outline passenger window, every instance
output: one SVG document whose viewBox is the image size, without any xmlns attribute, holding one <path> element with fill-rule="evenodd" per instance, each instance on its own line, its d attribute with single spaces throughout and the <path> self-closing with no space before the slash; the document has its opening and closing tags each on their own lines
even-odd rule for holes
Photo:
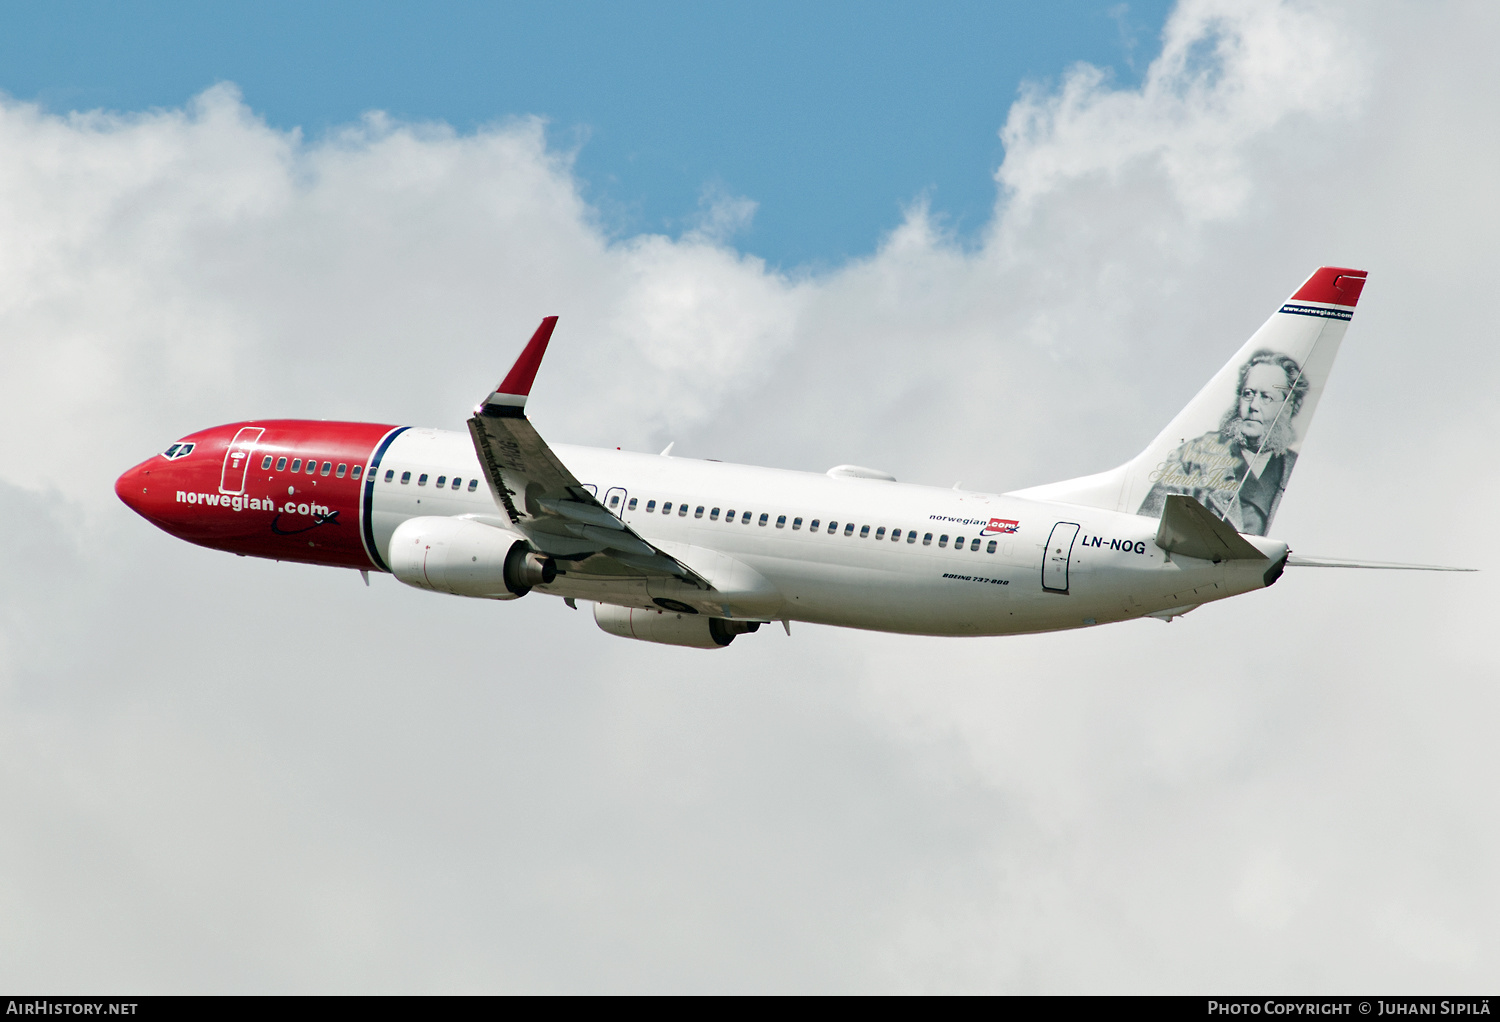
<svg viewBox="0 0 1500 1022">
<path fill-rule="evenodd" d="M 894 542 L 898 542 L 902 535 L 902 530 L 898 528 L 891 531 L 891 540 Z"/>
<path fill-rule="evenodd" d="M 860 528 L 860 539 L 868 538 L 870 533 L 870 526 L 865 525 Z"/>
<path fill-rule="evenodd" d="M 838 526 L 838 521 L 830 520 L 827 526 L 826 530 L 828 534 L 833 534 L 837 532 Z"/>
<path fill-rule="evenodd" d="M 460 488 L 462 481 L 460 477 L 454 477 L 450 485 L 450 489 L 457 490 Z"/>
<path fill-rule="evenodd" d="M 384 481 L 389 484 L 393 479 L 394 475 L 394 470 L 387 470 L 385 474 Z"/>
<path fill-rule="evenodd" d="M 949 537 L 946 533 L 940 536 L 938 545 L 942 548 L 947 548 Z"/>
<path fill-rule="evenodd" d="M 854 523 L 851 522 L 846 524 L 844 531 L 845 538 L 853 535 Z"/>
<path fill-rule="evenodd" d="M 335 476 L 341 479 L 345 477 L 347 470 L 347 463 L 341 463 L 337 465 Z"/>
<path fill-rule="evenodd" d="M 662 513 L 667 516 L 671 513 L 673 505 L 672 502 L 664 502 L 662 506 Z"/>
<path fill-rule="evenodd" d="M 741 522 L 746 525 L 750 524 L 751 520 L 753 516 L 753 512 L 742 512 L 741 517 Z"/>
<path fill-rule="evenodd" d="M 468 492 L 472 493 L 476 491 L 478 484 L 477 478 L 470 480 L 467 488 Z"/>
<path fill-rule="evenodd" d="M 980 538 L 974 538 L 971 542 L 971 546 L 970 548 L 971 552 L 978 552 L 981 542 Z"/>
<path fill-rule="evenodd" d="M 305 472 L 310 475 L 317 473 L 317 462 L 314 458 L 306 462 Z"/>
<path fill-rule="evenodd" d="M 263 457 L 261 467 L 262 470 L 269 470 L 273 462 L 273 456 L 268 454 Z"/>
<path fill-rule="evenodd" d="M 439 475 L 435 484 L 436 488 L 444 488 L 447 483 L 447 475 Z"/>
<path fill-rule="evenodd" d="M 654 513 L 657 503 L 654 499 L 649 501 L 648 501 L 645 509 L 647 513 Z"/>
<path fill-rule="evenodd" d="M 678 515 L 680 517 L 684 517 L 688 514 L 689 507 L 686 503 L 679 504 Z M 699 511 L 700 517 L 702 510 L 700 506 Z"/>
<path fill-rule="evenodd" d="M 907 533 L 907 544 L 914 544 L 917 538 L 917 534 L 914 530 Z M 930 541 L 930 533 L 927 540 Z"/>
<path fill-rule="evenodd" d="M 354 465 L 350 473 L 352 480 L 360 480 L 363 470 L 363 465 Z"/>
<path fill-rule="evenodd" d="M 988 554 L 992 554 L 996 553 L 997 545 L 997 541 L 991 539 L 986 546 L 986 551 Z"/>
<path fill-rule="evenodd" d="M 400 478 L 400 482 L 403 486 L 409 484 L 411 477 L 411 471 L 403 471 Z"/>
<path fill-rule="evenodd" d="M 428 480 L 428 473 L 423 473 L 418 476 L 417 485 L 420 486 L 425 486 Z"/>
<path fill-rule="evenodd" d="M 795 531 L 800 530 L 803 522 L 802 517 L 797 517 L 793 519 L 792 528 Z"/>
<path fill-rule="evenodd" d="M 716 507 L 710 511 L 710 521 L 717 521 L 720 515 L 720 509 Z"/>
<path fill-rule="evenodd" d="M 277 459 L 275 467 L 275 470 L 279 472 L 285 470 L 287 465 L 287 458 L 283 456 Z"/>
<path fill-rule="evenodd" d="M 814 518 L 809 525 L 809 530 L 813 532 L 817 532 L 820 526 L 820 520 Z"/>
<path fill-rule="evenodd" d="M 933 539 L 933 534 L 929 532 L 924 534 L 922 541 L 923 546 L 930 546 Z"/>
<path fill-rule="evenodd" d="M 301 470 L 302 462 L 301 458 L 293 459 L 290 471 L 296 473 Z"/>
<path fill-rule="evenodd" d="M 629 498 L 627 509 L 632 511 L 636 509 L 638 502 L 637 498 L 631 497 L 633 498 Z"/>
<path fill-rule="evenodd" d="M 619 506 L 620 497 L 618 494 L 610 495 L 609 502 L 610 508 L 615 508 Z"/>
<path fill-rule="evenodd" d="M 765 527 L 768 523 L 768 514 L 762 513 L 759 517 L 759 521 L 758 523 L 760 527 Z M 777 527 L 783 526 L 785 519 L 783 515 Z"/>
<path fill-rule="evenodd" d="M 776 521 L 776 527 L 779 529 L 786 527 L 787 516 L 781 514 Z"/>
<path fill-rule="evenodd" d="M 736 515 L 736 511 L 732 509 L 727 511 L 725 518 L 726 523 L 731 523 L 735 521 Z"/>
<path fill-rule="evenodd" d="M 695 519 L 700 519 L 703 517 L 705 509 L 701 504 L 695 508 L 694 515 Z"/>
<path fill-rule="evenodd" d="M 884 539 L 885 534 L 887 530 L 883 526 L 878 528 L 875 534 L 875 537 L 878 541 Z"/>
</svg>

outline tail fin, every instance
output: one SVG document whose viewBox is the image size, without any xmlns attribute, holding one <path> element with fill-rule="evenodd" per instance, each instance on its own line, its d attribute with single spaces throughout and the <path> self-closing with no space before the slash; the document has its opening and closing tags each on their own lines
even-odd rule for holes
<svg viewBox="0 0 1500 1022">
<path fill-rule="evenodd" d="M 1170 494 L 1189 494 L 1244 534 L 1265 535 L 1272 521 L 1367 276 L 1366 271 L 1324 266 L 1316 271 L 1246 343 L 1139 456 L 1110 472 L 1017 491 L 1016 495 L 1159 517 Z"/>
</svg>

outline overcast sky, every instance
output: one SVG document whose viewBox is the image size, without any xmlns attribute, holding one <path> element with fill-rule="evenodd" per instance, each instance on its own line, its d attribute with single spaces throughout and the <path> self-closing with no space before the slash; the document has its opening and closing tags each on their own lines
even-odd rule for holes
<svg viewBox="0 0 1500 1022">
<path fill-rule="evenodd" d="M 975 224 L 917 169 L 895 183 L 872 167 L 890 223 L 824 224 L 814 249 L 753 235 L 769 197 L 714 169 L 632 221 L 609 194 L 579 175 L 590 148 L 529 99 L 472 116 L 398 108 L 373 94 L 347 114 L 303 132 L 227 73 L 205 74 L 189 99 L 68 100 L 61 86 L 1 80 L 0 283 L 0 516 L 12 532 L 0 622 L 0 986 L 44 992 L 845 991 L 1490 991 L 1500 973 L 1500 750 L 1493 517 L 1500 353 L 1495 322 L 1500 10 L 1485 4 L 1189 2 L 1130 46 L 1081 41 L 1076 56 L 970 83 L 989 120 L 969 144 L 987 165 L 989 206 Z M 793 625 L 709 653 L 621 641 L 555 600 L 461 601 L 346 572 L 237 558 L 176 542 L 118 504 L 114 476 L 183 433 L 251 416 L 353 418 L 459 429 L 544 314 L 562 317 L 528 411 L 548 439 L 808 469 L 855 461 L 919 482 L 1001 491 L 1111 467 L 1139 451 L 1314 267 L 1330 263 L 1369 269 L 1365 291 L 1272 533 L 1305 554 L 1464 564 L 1474 576 L 1289 571 L 1275 587 L 1162 623 L 1150 620 L 1047 636 L 965 640 L 898 637 Z"/>
</svg>

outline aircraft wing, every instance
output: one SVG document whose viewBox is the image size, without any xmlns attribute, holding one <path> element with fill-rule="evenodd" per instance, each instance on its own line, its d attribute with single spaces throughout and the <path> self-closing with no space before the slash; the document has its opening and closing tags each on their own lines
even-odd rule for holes
<svg viewBox="0 0 1500 1022">
<path fill-rule="evenodd" d="M 491 492 L 515 528 L 539 551 L 559 562 L 559 572 L 596 576 L 674 578 L 707 592 L 713 589 L 700 575 L 640 536 L 596 499 L 555 455 L 524 415 L 525 404 L 557 320 L 556 316 L 545 318 L 506 377 L 475 411 L 467 423 Z"/>
</svg>

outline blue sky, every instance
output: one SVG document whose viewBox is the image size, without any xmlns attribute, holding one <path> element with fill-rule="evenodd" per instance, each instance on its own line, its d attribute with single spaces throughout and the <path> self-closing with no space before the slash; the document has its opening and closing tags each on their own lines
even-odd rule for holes
<svg viewBox="0 0 1500 1022">
<path fill-rule="evenodd" d="M 584 3 L 567 5 L 304 3 L 13 4 L 0 8 L 0 90 L 54 110 L 171 108 L 219 80 L 237 82 L 250 106 L 277 127 L 301 126 L 310 137 L 376 108 L 403 119 L 443 120 L 462 130 L 519 114 L 547 117 L 555 146 L 578 151 L 577 170 L 587 196 L 614 232 L 679 232 L 691 225 L 704 193 L 742 194 L 760 204 L 753 222 L 735 243 L 782 266 L 835 264 L 870 251 L 899 220 L 901 205 L 921 196 L 962 236 L 986 222 L 996 195 L 992 175 L 1003 154 L 996 132 L 1023 81 L 1052 82 L 1077 60 L 1111 68 L 1118 83 L 1134 82 L 1153 56 L 1169 5 L 1161 0 L 1072 0 L 1060 3 L 759 3 L 751 4 Z"/>
</svg>

